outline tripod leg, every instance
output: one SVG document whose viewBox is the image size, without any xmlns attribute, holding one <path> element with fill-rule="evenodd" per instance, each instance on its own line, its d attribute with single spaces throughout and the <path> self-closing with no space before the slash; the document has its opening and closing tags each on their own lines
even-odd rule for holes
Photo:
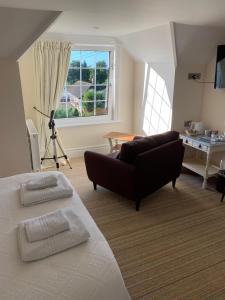
<svg viewBox="0 0 225 300">
<path fill-rule="evenodd" d="M 53 141 L 53 157 L 55 161 L 57 170 L 59 169 L 59 165 L 57 153 L 56 144 L 56 138 L 54 138 Z"/>
<path fill-rule="evenodd" d="M 49 140 L 46 148 L 43 156 L 41 159 L 41 164 L 43 162 L 46 157 L 47 153 L 49 149 L 50 141 L 51 143 L 51 137 Z"/>
<path fill-rule="evenodd" d="M 57 137 L 56 139 L 56 143 L 57 141 L 58 146 L 62 153 L 66 161 L 70 168 L 71 170 L 72 168 L 72 167 L 70 163 L 66 154 L 65 153 L 63 148 L 58 139 Z"/>
</svg>

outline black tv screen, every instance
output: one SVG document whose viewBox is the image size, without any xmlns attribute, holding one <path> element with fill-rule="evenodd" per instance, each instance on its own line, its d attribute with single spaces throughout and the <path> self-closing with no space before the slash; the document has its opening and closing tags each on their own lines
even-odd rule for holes
<svg viewBox="0 0 225 300">
<path fill-rule="evenodd" d="M 217 51 L 216 68 L 215 77 L 214 88 L 225 88 L 225 45 L 220 45 L 217 47 Z"/>
</svg>

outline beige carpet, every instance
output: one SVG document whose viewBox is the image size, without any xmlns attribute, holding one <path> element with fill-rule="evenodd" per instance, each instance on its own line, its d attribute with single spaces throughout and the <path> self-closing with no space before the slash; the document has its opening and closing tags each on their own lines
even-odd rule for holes
<svg viewBox="0 0 225 300">
<path fill-rule="evenodd" d="M 183 174 L 178 181 L 176 190 L 173 190 L 170 184 L 148 197 L 142 202 L 140 211 L 136 212 L 132 202 L 102 188 L 98 188 L 97 193 L 93 188 L 86 175 L 83 159 L 75 159 L 72 161 L 73 171 L 65 167 L 61 169 L 68 177 L 74 185 L 84 203 L 108 241 L 120 266 L 123 277 L 132 299 L 158 299 L 162 300 L 187 299 L 225 299 L 225 204 L 219 203 L 220 195 L 213 191 L 201 189 L 201 180 L 196 176 Z"/>
</svg>

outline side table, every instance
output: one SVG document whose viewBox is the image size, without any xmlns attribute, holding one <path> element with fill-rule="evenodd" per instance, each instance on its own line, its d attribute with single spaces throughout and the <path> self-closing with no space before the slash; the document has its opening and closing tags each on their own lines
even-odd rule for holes
<svg viewBox="0 0 225 300">
<path fill-rule="evenodd" d="M 110 147 L 110 153 L 112 153 L 114 151 L 119 151 L 122 145 L 118 144 L 118 141 L 129 142 L 127 141 L 132 141 L 134 139 L 135 135 L 126 133 L 116 132 L 110 132 L 106 134 L 102 137 L 109 139 L 108 140 Z"/>
</svg>

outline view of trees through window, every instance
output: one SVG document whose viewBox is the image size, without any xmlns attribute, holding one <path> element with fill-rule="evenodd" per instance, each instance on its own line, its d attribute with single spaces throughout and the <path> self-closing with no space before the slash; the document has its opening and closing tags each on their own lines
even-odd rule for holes
<svg viewBox="0 0 225 300">
<path fill-rule="evenodd" d="M 110 69 L 110 52 L 108 51 L 73 50 L 71 53 L 70 62 L 66 83 L 63 94 L 59 102 L 58 108 L 55 113 L 55 118 L 67 118 L 84 117 L 106 115 L 108 114 L 109 75 Z"/>
</svg>

